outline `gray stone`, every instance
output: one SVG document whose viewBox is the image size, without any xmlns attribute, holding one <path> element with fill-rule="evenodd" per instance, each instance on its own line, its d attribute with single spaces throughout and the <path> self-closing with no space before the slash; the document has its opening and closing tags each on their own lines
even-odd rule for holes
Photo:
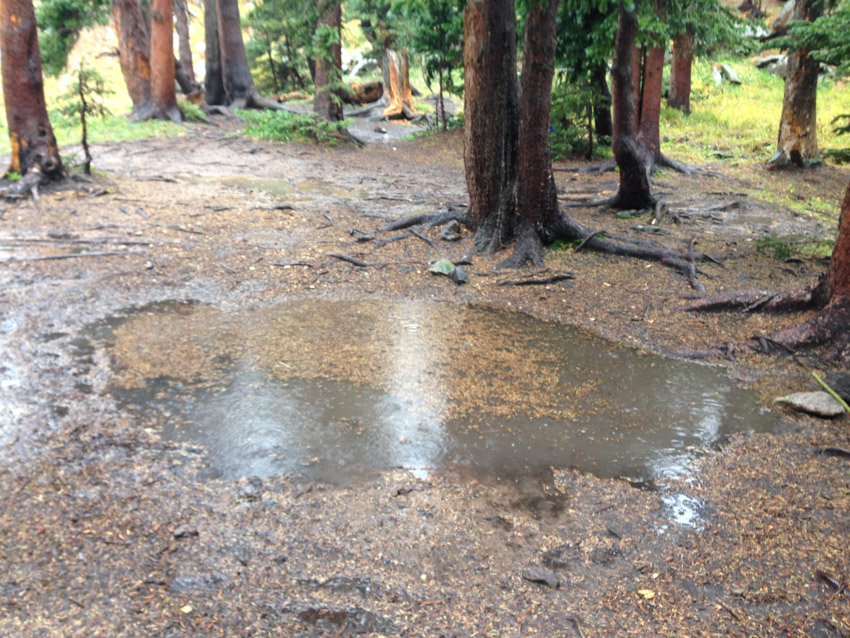
<svg viewBox="0 0 850 638">
<path fill-rule="evenodd" d="M 557 589 L 560 585 L 560 579 L 554 572 L 545 568 L 538 566 L 532 566 L 523 571 L 522 574 L 523 579 L 531 582 L 545 585 L 552 589 Z"/>
<path fill-rule="evenodd" d="M 787 69 L 787 55 L 769 55 L 755 62 L 756 67 L 770 73 L 781 77 L 785 77 Z"/>
<path fill-rule="evenodd" d="M 729 65 L 725 64 L 720 64 L 720 70 L 724 78 L 731 83 L 739 86 L 742 82 L 739 76 Z"/>
<path fill-rule="evenodd" d="M 716 85 L 720 85 L 723 81 L 723 77 L 719 67 L 719 65 L 715 65 L 712 70 L 712 76 L 714 81 Z"/>
<path fill-rule="evenodd" d="M 799 392 L 777 398 L 773 402 L 803 412 L 822 417 L 833 418 L 844 414 L 844 407 L 828 393 L 824 391 L 818 391 L 816 392 Z"/>
<path fill-rule="evenodd" d="M 441 230 L 440 237 L 446 241 L 456 241 L 461 239 L 460 230 L 460 223 L 456 220 L 452 220 Z"/>
</svg>

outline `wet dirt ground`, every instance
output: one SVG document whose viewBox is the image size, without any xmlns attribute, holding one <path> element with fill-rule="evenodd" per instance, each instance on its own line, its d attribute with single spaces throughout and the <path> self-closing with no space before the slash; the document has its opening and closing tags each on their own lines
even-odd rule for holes
<svg viewBox="0 0 850 638">
<path fill-rule="evenodd" d="M 452 134 L 357 149 L 257 143 L 234 135 L 238 123 L 217 119 L 218 127 L 193 127 L 185 138 L 104 145 L 95 150 L 95 166 L 103 174 L 0 209 L 0 494 L 0 636 L 752 636 L 850 636 L 850 599 L 817 575 L 826 571 L 841 585 L 850 579 L 846 545 L 850 524 L 850 462 L 820 453 L 825 446 L 850 448 L 847 417 L 830 421 L 782 414 L 788 425 L 775 433 L 739 433 L 696 460 L 697 472 L 639 486 L 562 467 L 508 479 L 454 466 L 418 476 L 395 468 L 343 486 L 281 474 L 258 479 L 209 478 L 205 450 L 197 443 L 164 438 L 109 391 L 123 371 L 120 354 L 84 339 L 88 328 L 126 310 L 163 302 L 222 313 L 267 313 L 286 303 L 456 303 L 519 311 L 540 319 L 580 326 L 622 344 L 660 353 L 738 341 L 801 317 L 683 314 L 681 296 L 691 292 L 686 279 L 658 264 L 565 250 L 548 253 L 546 274 L 494 270 L 502 256 L 472 255 L 466 286 L 427 272 L 431 261 L 470 253 L 468 232 L 457 243 L 443 242 L 435 229 L 378 247 L 381 225 L 407 215 L 439 211 L 466 201 L 459 135 Z M 835 227 L 757 198 L 753 193 L 776 192 L 839 202 L 849 173 L 829 166 L 800 176 L 745 166 L 709 166 L 691 176 L 658 174 L 655 185 L 683 223 L 664 218 L 657 242 L 684 249 L 694 237 L 703 252 L 731 255 L 724 266 L 705 265 L 702 280 L 711 292 L 744 288 L 787 288 L 810 284 L 824 268 L 816 259 L 784 263 L 753 250 L 760 234 L 824 237 Z M 779 393 L 816 387 L 790 359 L 750 355 L 724 365 L 741 386 L 754 389 L 766 406 Z M 556 178 L 564 203 L 603 197 L 616 188 L 615 176 L 558 172 Z M 567 209 L 589 227 L 644 237 L 632 227 L 648 220 L 616 219 L 608 210 L 577 207 Z M 569 272 L 575 278 L 545 286 L 502 286 L 505 281 Z M 140 323 L 133 362 L 159 348 Z M 149 361 L 189 371 L 185 350 L 175 341 L 173 356 Z"/>
</svg>

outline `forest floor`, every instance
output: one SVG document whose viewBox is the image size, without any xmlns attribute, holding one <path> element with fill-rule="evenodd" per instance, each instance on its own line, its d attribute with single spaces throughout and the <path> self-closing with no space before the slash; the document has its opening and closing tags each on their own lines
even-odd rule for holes
<svg viewBox="0 0 850 638">
<path fill-rule="evenodd" d="M 427 272 L 430 261 L 471 251 L 468 231 L 458 243 L 443 242 L 436 230 L 380 246 L 355 236 L 387 236 L 378 229 L 389 221 L 466 201 L 460 134 L 448 134 L 358 148 L 260 143 L 235 136 L 236 122 L 217 119 L 218 127 L 193 127 L 188 137 L 101 145 L 93 151 L 99 174 L 88 181 L 72 180 L 32 201 L 5 204 L 0 213 L 0 389 L 0 635 L 6 636 L 612 636 L 850 636 L 850 593 L 830 587 L 818 569 L 845 586 L 850 578 L 850 462 L 820 453 L 827 446 L 850 448 L 849 422 L 789 415 L 783 433 L 735 435 L 699 460 L 698 472 L 679 488 L 702 504 L 700 525 L 672 524 L 661 492 L 558 467 L 542 476 L 502 482 L 452 467 L 418 479 L 398 468 L 367 481 L 335 486 L 271 477 L 261 482 L 197 478 L 203 451 L 160 438 L 118 405 L 107 389 L 117 370 L 101 352 L 80 352 L 84 328 L 124 309 L 158 302 L 191 301 L 224 310 L 264 309 L 290 300 L 424 300 L 509 308 L 549 321 L 578 325 L 625 345 L 661 353 L 739 341 L 801 319 L 795 316 L 684 313 L 682 296 L 692 292 L 685 277 L 657 263 L 608 257 L 586 249 L 548 251 L 546 272 L 504 273 L 493 268 L 505 255 L 473 255 L 466 286 Z M 702 267 L 708 292 L 749 288 L 784 289 L 812 284 L 825 265 L 814 258 L 782 262 L 754 249 L 761 235 L 819 240 L 834 232 L 835 224 L 765 200 L 790 197 L 839 202 L 849 177 L 846 169 L 823 167 L 800 174 L 741 164 L 703 167 L 691 176 L 659 173 L 654 185 L 682 221 L 661 220 L 666 234 L 647 234 L 603 208 L 568 208 L 584 225 L 685 249 L 695 237 L 699 251 L 736 257 Z M 792 359 L 752 354 L 720 364 L 762 399 L 816 386 Z M 616 189 L 616 174 L 556 173 L 562 201 L 604 198 Z M 568 272 L 576 278 L 545 286 L 499 286 L 503 280 Z M 369 265 L 358 266 L 328 254 L 345 254 Z"/>
</svg>

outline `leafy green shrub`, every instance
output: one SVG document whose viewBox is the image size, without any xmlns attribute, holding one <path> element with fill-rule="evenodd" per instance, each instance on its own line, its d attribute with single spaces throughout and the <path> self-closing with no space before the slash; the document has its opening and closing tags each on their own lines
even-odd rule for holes
<svg viewBox="0 0 850 638">
<path fill-rule="evenodd" d="M 239 115 L 245 119 L 247 126 L 244 130 L 245 136 L 282 142 L 297 142 L 312 141 L 323 144 L 334 145 L 346 139 L 343 131 L 351 121 L 331 122 L 309 114 L 296 114 L 285 111 L 238 111 Z"/>
<path fill-rule="evenodd" d="M 555 79 L 553 90 L 550 135 L 551 152 L 554 160 L 572 155 L 582 154 L 587 158 L 600 153 L 610 146 L 610 138 L 597 139 L 595 135 L 590 133 L 594 128 L 593 111 L 594 100 L 598 99 L 589 82 L 585 80 L 571 80 L 565 73 L 559 73 Z"/>
</svg>

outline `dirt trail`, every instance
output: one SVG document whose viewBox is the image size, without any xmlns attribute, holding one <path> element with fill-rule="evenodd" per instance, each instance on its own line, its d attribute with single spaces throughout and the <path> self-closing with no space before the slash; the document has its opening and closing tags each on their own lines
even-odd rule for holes
<svg viewBox="0 0 850 638">
<path fill-rule="evenodd" d="M 673 524 L 664 492 L 558 469 L 545 476 L 513 482 L 487 481 L 450 470 L 419 480 L 398 469 L 366 483 L 343 487 L 298 484 L 280 476 L 263 482 L 196 480 L 202 449 L 158 440 L 104 393 L 112 374 L 110 361 L 78 339 L 83 327 L 120 309 L 165 300 L 192 300 L 225 310 L 265 307 L 290 299 L 429 299 L 510 307 L 539 317 L 577 324 L 624 343 L 662 352 L 737 340 L 794 321 L 793 317 L 686 315 L 677 310 L 680 295 L 691 292 L 684 278 L 658 264 L 562 250 L 548 253 L 548 268 L 577 274 L 573 281 L 541 287 L 499 287 L 506 275 L 492 270 L 500 257 L 474 256 L 468 286 L 427 274 L 429 262 L 470 251 L 468 234 L 457 243 L 441 242 L 437 231 L 423 231 L 436 247 L 416 236 L 379 247 L 362 239 L 390 220 L 466 201 L 459 135 L 357 149 L 255 143 L 233 135 L 236 124 L 221 120 L 218 128 L 193 128 L 186 138 L 103 145 L 94 151 L 100 177 L 45 194 L 38 204 L 5 205 L 0 212 L 0 494 L 0 633 L 4 636 L 344 636 L 353 635 L 450 636 L 850 635 L 850 602 L 815 574 L 822 569 L 844 584 L 850 576 L 845 540 L 850 532 L 848 461 L 818 453 L 825 446 L 850 448 L 847 418 L 829 422 L 799 417 L 787 433 L 738 436 L 702 460 L 698 477 L 676 487 L 680 494 L 699 503 L 708 526 L 695 528 Z M 747 287 L 789 288 L 812 282 L 824 266 L 813 261 L 785 264 L 753 251 L 755 233 L 820 237 L 828 231 L 818 220 L 758 201 L 753 193 L 796 191 L 838 201 L 848 173 L 831 167 L 800 177 L 742 167 L 698 172 L 694 177 L 660 176 L 657 185 L 674 209 L 685 210 L 680 226 L 665 219 L 657 241 L 681 248 L 696 236 L 701 251 L 737 256 L 724 267 L 706 265 L 709 292 Z M 814 385 L 787 362 L 752 355 L 731 370 L 765 396 Z M 557 175 L 564 200 L 601 197 L 615 188 L 613 176 Z M 634 220 L 620 220 L 599 209 L 569 209 L 587 226 L 641 237 Z M 360 268 L 328 254 L 345 254 L 370 265 Z M 110 254 L 42 259 L 89 252 Z"/>
</svg>

